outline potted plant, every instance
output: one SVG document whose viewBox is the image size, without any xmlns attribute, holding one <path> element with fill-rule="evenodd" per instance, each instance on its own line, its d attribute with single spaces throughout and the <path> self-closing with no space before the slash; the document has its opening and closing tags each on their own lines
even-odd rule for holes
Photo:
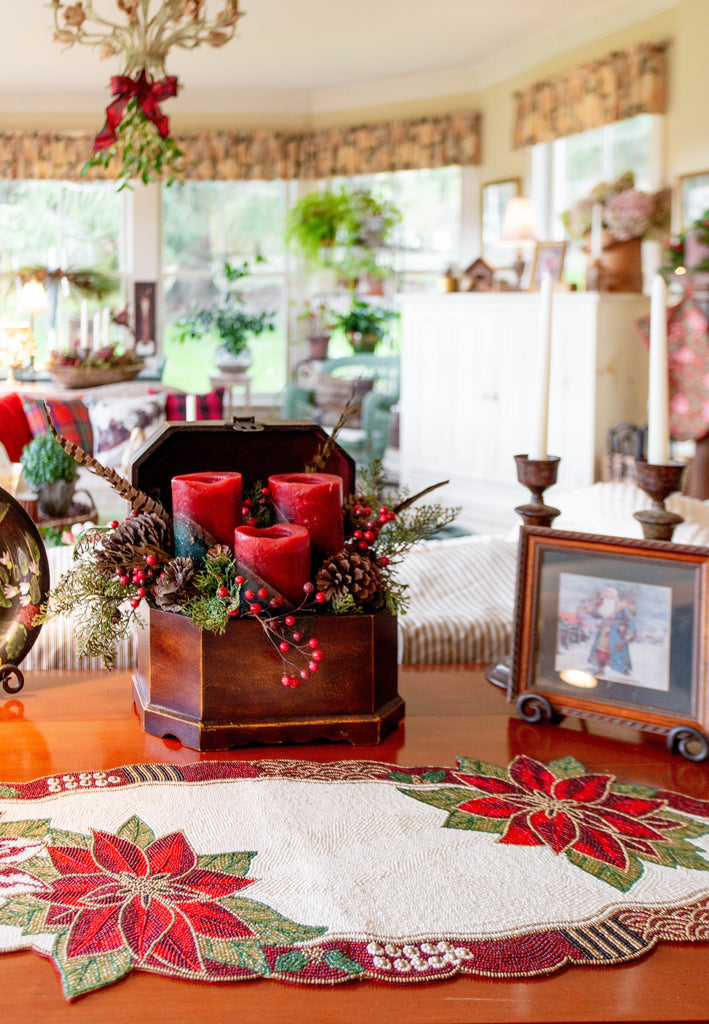
<svg viewBox="0 0 709 1024">
<path fill-rule="evenodd" d="M 598 209 L 600 234 L 598 240 L 600 253 L 593 254 L 601 263 L 604 291 L 642 291 L 641 240 L 648 238 L 662 239 L 669 229 L 671 193 L 668 188 L 655 193 L 647 193 L 637 189 L 633 173 L 628 171 L 613 181 L 600 183 L 585 197 L 579 200 L 561 215 L 562 222 L 571 239 L 585 241 L 585 248 L 588 253 L 591 249 L 594 208 Z"/>
<path fill-rule="evenodd" d="M 390 244 L 392 228 L 401 220 L 401 214 L 394 204 L 377 196 L 369 190 L 350 191 L 344 188 L 334 191 L 309 193 L 296 202 L 288 214 L 286 224 L 286 242 L 302 254 L 308 268 L 329 267 L 350 287 L 354 287 L 360 276 L 380 277 L 385 272 L 377 262 L 377 251 Z"/>
<path fill-rule="evenodd" d="M 66 514 L 73 500 L 78 470 L 77 463 L 50 434 L 40 434 L 24 447 L 20 458 L 24 480 L 37 492 L 40 511 L 50 517 L 60 517 Z"/>
<path fill-rule="evenodd" d="M 386 332 L 386 325 L 399 316 L 398 312 L 382 307 L 373 306 L 361 300 L 353 299 L 351 306 L 345 313 L 338 314 L 335 318 L 336 326 L 346 334 L 354 352 L 358 353 L 373 352 L 376 347 Z"/>
<path fill-rule="evenodd" d="M 309 299 L 305 301 L 301 312 L 295 318 L 304 325 L 308 347 L 308 359 L 323 360 L 327 358 L 330 335 L 335 325 L 335 312 L 322 300 Z"/>
<path fill-rule="evenodd" d="M 237 267 L 225 260 L 222 269 L 225 280 L 225 285 L 217 301 L 208 306 L 194 308 L 176 322 L 177 340 L 182 342 L 188 339 L 198 339 L 208 332 L 214 332 L 221 340 L 215 354 L 214 361 L 218 369 L 228 372 L 244 372 L 251 364 L 251 355 L 248 348 L 249 341 L 264 332 L 274 330 L 274 311 L 248 312 L 244 307 L 244 298 L 234 285 L 249 274 L 248 260 Z M 259 257 L 256 262 L 264 261 Z"/>
</svg>

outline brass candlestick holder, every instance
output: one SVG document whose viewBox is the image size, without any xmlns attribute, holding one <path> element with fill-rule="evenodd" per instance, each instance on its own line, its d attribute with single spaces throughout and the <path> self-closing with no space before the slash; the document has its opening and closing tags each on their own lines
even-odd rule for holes
<svg viewBox="0 0 709 1024">
<path fill-rule="evenodd" d="M 682 476 L 686 467 L 681 463 L 652 464 L 640 459 L 636 459 L 636 477 L 638 486 L 652 498 L 652 508 L 634 513 L 634 518 L 641 523 L 644 539 L 671 541 L 674 529 L 683 521 L 683 517 L 671 512 L 665 508 L 665 500 L 673 493 L 680 490 Z"/>
<path fill-rule="evenodd" d="M 519 482 L 530 490 L 532 500 L 528 504 L 516 507 L 515 512 L 521 516 L 525 525 L 550 527 L 554 519 L 560 514 L 560 510 L 544 503 L 543 495 L 545 490 L 556 483 L 560 456 L 551 456 L 543 460 L 529 459 L 528 454 L 514 455 Z"/>
</svg>

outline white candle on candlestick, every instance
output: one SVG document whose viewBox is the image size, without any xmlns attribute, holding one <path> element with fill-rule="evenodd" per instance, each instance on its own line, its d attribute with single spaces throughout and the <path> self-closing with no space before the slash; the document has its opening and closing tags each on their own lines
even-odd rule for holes
<svg viewBox="0 0 709 1024">
<path fill-rule="evenodd" d="M 109 342 L 109 311 L 108 307 L 104 307 L 102 311 L 102 346 L 108 346 Z"/>
<path fill-rule="evenodd" d="M 196 394 L 187 394 L 185 398 L 186 408 L 186 413 L 185 418 L 187 422 L 195 422 L 197 418 Z"/>
<path fill-rule="evenodd" d="M 669 387 L 667 333 L 667 286 L 662 276 L 656 274 L 652 281 L 651 298 L 649 356 L 648 440 L 647 447 L 647 460 L 649 464 L 662 465 L 669 463 Z"/>
<path fill-rule="evenodd" d="M 88 348 L 88 314 L 86 301 L 82 301 L 80 307 L 80 346 L 83 350 Z"/>
<path fill-rule="evenodd" d="M 92 346 L 95 351 L 99 350 L 101 346 L 100 337 L 100 317 L 98 313 L 95 313 L 93 317 Z"/>
<path fill-rule="evenodd" d="M 595 260 L 600 260 L 602 251 L 602 209 L 601 204 L 595 203 L 592 208 L 591 246 L 591 258 Z"/>
<path fill-rule="evenodd" d="M 537 341 L 537 369 L 535 385 L 536 412 L 532 424 L 533 431 L 528 454 L 529 460 L 547 460 L 547 444 L 550 366 L 551 356 L 552 297 L 553 291 L 552 277 L 547 273 L 543 273 L 541 281 Z"/>
</svg>

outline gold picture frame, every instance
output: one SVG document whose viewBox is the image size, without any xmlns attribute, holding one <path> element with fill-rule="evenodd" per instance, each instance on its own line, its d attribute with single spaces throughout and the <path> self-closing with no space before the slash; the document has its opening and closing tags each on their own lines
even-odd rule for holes
<svg viewBox="0 0 709 1024">
<path fill-rule="evenodd" d="M 514 258 L 514 251 L 509 245 L 501 246 L 500 239 L 505 211 L 509 200 L 521 194 L 521 178 L 514 177 L 492 181 L 481 185 L 480 223 L 481 227 L 481 257 L 494 268 L 500 268 L 511 265 L 510 261 Z"/>
<path fill-rule="evenodd" d="M 544 273 L 550 273 L 553 282 L 561 281 L 567 244 L 567 241 L 548 241 L 546 242 L 537 242 L 535 248 L 528 286 L 529 290 L 539 289 L 541 285 L 541 278 Z"/>
<path fill-rule="evenodd" d="M 524 525 L 520 530 L 512 671 L 509 678 L 508 699 L 516 702 L 519 715 L 530 721 L 568 716 L 611 721 L 667 735 L 667 746 L 691 760 L 703 761 L 709 753 L 709 693 L 707 675 L 707 618 L 709 614 L 709 549 L 665 542 L 585 534 Z M 601 643 L 601 629 L 608 631 L 605 643 Z M 614 603 L 611 611 L 605 608 L 605 599 Z"/>
<path fill-rule="evenodd" d="M 686 230 L 709 209 L 709 170 L 680 176 L 678 182 L 675 219 L 678 233 Z"/>
</svg>

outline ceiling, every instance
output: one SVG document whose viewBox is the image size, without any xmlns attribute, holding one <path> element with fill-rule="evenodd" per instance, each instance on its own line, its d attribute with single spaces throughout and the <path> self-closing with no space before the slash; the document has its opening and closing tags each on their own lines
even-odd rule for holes
<svg viewBox="0 0 709 1024">
<path fill-rule="evenodd" d="M 192 52 L 171 52 L 167 70 L 181 81 L 180 114 L 291 114 L 305 116 L 335 110 L 468 92 L 557 56 L 675 5 L 678 0 L 241 0 L 245 15 L 239 22 L 237 38 L 219 50 L 204 46 Z M 53 15 L 47 0 L 0 0 L 0 10 L 7 9 L 0 41 L 0 117 L 34 120 L 38 114 L 52 114 L 52 128 L 71 127 L 78 116 L 95 120 L 97 103 L 108 99 L 108 78 L 121 70 L 115 60 L 103 61 L 87 46 L 64 49 L 52 40 Z M 121 17 L 113 0 L 94 0 L 95 10 L 117 20 Z M 217 0 L 208 0 L 214 13 L 221 6 Z M 177 116 L 176 99 L 167 113 Z"/>
</svg>

